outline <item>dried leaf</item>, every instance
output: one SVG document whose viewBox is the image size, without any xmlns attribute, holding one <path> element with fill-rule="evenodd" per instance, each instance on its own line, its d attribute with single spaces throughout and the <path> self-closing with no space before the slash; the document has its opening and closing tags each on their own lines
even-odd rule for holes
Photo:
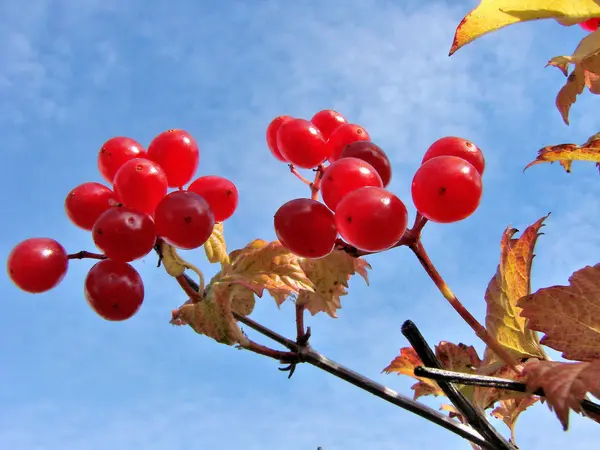
<svg viewBox="0 0 600 450">
<path fill-rule="evenodd" d="M 231 307 L 232 311 L 243 316 L 249 316 L 253 312 L 255 305 L 255 295 L 253 291 L 239 284 L 233 284 L 228 287 L 231 300 Z"/>
<path fill-rule="evenodd" d="M 548 146 L 539 150 L 536 159 L 527 165 L 524 170 L 532 166 L 543 163 L 548 162 L 552 163 L 558 161 L 568 174 L 571 172 L 572 161 L 589 161 L 596 162 L 597 167 L 600 167 L 600 132 L 589 138 L 586 143 L 580 146 L 573 144 L 561 144 L 553 146 Z"/>
<path fill-rule="evenodd" d="M 410 388 L 414 391 L 414 399 L 428 395 L 439 396 L 444 394 L 435 381 L 429 379 L 417 377 L 414 374 L 415 367 L 424 366 L 423 363 L 412 347 L 405 347 L 400 350 L 400 355 L 395 358 L 383 371 L 385 374 L 395 373 L 409 376 L 419 381 L 415 384 Z"/>
<path fill-rule="evenodd" d="M 450 54 L 451 55 L 459 49 L 476 39 L 488 33 L 495 31 L 512 24 L 540 19 L 558 19 L 562 22 L 569 23 L 577 23 L 593 17 L 600 17 L 600 4 L 594 0 L 482 0 L 479 5 L 468 14 L 461 22 L 457 28 Z"/>
<path fill-rule="evenodd" d="M 516 444 L 515 428 L 516 422 L 520 414 L 539 400 L 539 397 L 530 395 L 523 398 L 513 398 L 500 401 L 499 405 L 491 412 L 491 416 L 503 421 L 508 427 L 511 433 L 511 441 Z"/>
<path fill-rule="evenodd" d="M 561 114 L 562 117 L 565 124 L 569 125 L 569 114 L 571 106 L 576 102 L 577 96 L 584 92 L 585 84 L 585 70 L 580 66 L 576 66 L 573 72 L 568 76 L 566 84 L 562 87 L 557 95 L 555 103 L 557 108 Z"/>
<path fill-rule="evenodd" d="M 307 310 L 313 315 L 319 312 L 325 312 L 332 317 L 337 318 L 336 311 L 341 308 L 341 296 L 347 295 L 348 280 L 357 273 L 363 277 L 368 285 L 368 276 L 367 269 L 372 268 L 364 258 L 354 258 L 341 250 L 335 250 L 324 258 L 316 259 L 300 259 L 300 266 L 314 286 L 314 292 L 304 290 L 300 294 L 297 301 L 298 304 L 305 304 Z"/>
<path fill-rule="evenodd" d="M 600 398 L 600 360 L 572 363 L 544 361 L 533 360 L 527 363 L 524 370 L 527 380 L 527 388 L 531 392 L 543 387 L 546 400 L 551 410 L 554 410 L 564 429 L 568 429 L 570 409 L 582 414 L 581 402 L 588 393 Z"/>
<path fill-rule="evenodd" d="M 493 407 L 497 402 L 507 400 L 520 400 L 529 397 L 530 395 L 526 393 L 522 393 L 503 389 L 475 386 L 472 402 L 484 410 Z M 504 364 L 498 366 L 492 371 L 484 370 L 487 368 L 483 367 L 479 374 L 482 374 L 519 382 L 525 382 L 525 376 L 516 374 L 514 370 Z M 523 366 L 521 365 L 516 365 L 518 369 L 522 370 Z"/>
<path fill-rule="evenodd" d="M 530 275 L 535 246 L 539 235 L 539 231 L 547 215 L 527 228 L 518 239 L 513 237 L 518 230 L 507 228 L 502 237 L 500 261 L 496 274 L 489 283 L 485 296 L 487 305 L 486 320 L 486 328 L 509 353 L 517 360 L 527 357 L 545 358 L 544 353 L 540 346 L 537 334 L 526 326 L 525 319 L 520 316 L 521 308 L 516 304 L 520 298 L 530 293 Z M 488 366 L 497 362 L 496 356 L 490 349 L 486 349 L 484 356 L 484 364 Z"/>
<path fill-rule="evenodd" d="M 520 315 L 529 320 L 528 324 L 531 329 L 545 333 L 541 343 L 561 352 L 564 358 L 573 360 L 586 361 L 600 359 L 600 263 L 592 267 L 588 266 L 575 272 L 569 279 L 569 286 L 554 286 L 540 289 L 535 293 L 521 299 L 519 304 L 523 309 Z"/>
<path fill-rule="evenodd" d="M 226 244 L 223 232 L 223 223 L 216 223 L 212 233 L 208 240 L 204 245 L 205 252 L 208 260 L 211 263 L 229 264 L 229 256 L 226 250 Z"/>
</svg>

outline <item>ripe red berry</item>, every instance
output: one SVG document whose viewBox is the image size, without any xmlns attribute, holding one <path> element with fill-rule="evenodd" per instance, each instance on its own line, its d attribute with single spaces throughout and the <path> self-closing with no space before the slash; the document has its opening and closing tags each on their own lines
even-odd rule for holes
<svg viewBox="0 0 600 450">
<path fill-rule="evenodd" d="M 426 152 L 423 158 L 422 163 L 439 156 L 455 156 L 463 159 L 473 165 L 478 172 L 483 175 L 485 167 L 485 159 L 480 149 L 470 141 L 459 137 L 448 136 L 439 139 L 432 144 Z"/>
<path fill-rule="evenodd" d="M 283 157 L 290 163 L 302 168 L 310 169 L 315 167 L 325 161 L 326 157 L 326 152 L 325 141 L 320 131 L 309 121 L 302 119 L 292 119 L 281 124 L 277 136 L 277 146 Z"/>
<path fill-rule="evenodd" d="M 592 18 L 580 23 L 581 28 L 586 31 L 591 32 L 597 31 L 600 25 L 600 18 Z"/>
<path fill-rule="evenodd" d="M 359 141 L 369 141 L 370 137 L 367 131 L 359 125 L 346 123 L 340 126 L 334 131 L 327 142 L 327 150 L 326 148 L 327 159 L 331 162 L 337 161 L 340 157 L 342 152 L 347 145 Z"/>
<path fill-rule="evenodd" d="M 99 316 L 110 321 L 125 321 L 135 315 L 142 305 L 144 297 L 144 287 L 142 279 L 138 272 L 129 264 L 108 259 L 98 262 L 91 268 L 86 277 L 84 287 L 84 294 L 89 305 Z"/>
<path fill-rule="evenodd" d="M 68 254 L 61 244 L 50 238 L 31 238 L 23 241 L 13 248 L 8 257 L 7 268 L 10 279 L 22 290 L 31 293 L 41 293 L 52 289 L 62 281 L 68 269 Z"/>
<path fill-rule="evenodd" d="M 195 193 L 203 197 L 208 203 L 214 215 L 215 222 L 222 222 L 233 216 L 238 204 L 238 191 L 234 183 L 227 179 L 219 176 L 204 176 L 198 178 L 190 184 L 187 190 Z"/>
<path fill-rule="evenodd" d="M 193 137 L 184 130 L 172 129 L 160 134 L 153 139 L 148 148 L 148 159 L 154 161 L 161 166 L 167 176 L 168 187 L 182 187 L 190 181 L 196 172 L 199 162 L 199 149 L 197 144 Z"/>
<path fill-rule="evenodd" d="M 154 221 L 149 215 L 127 207 L 112 207 L 103 213 L 96 222 L 92 230 L 92 237 L 97 247 L 109 258 L 123 262 L 133 261 L 146 255 L 152 250 L 156 240 L 156 233 Z"/>
<path fill-rule="evenodd" d="M 391 164 L 385 152 L 378 146 L 372 142 L 363 140 L 351 143 L 346 146 L 341 153 L 340 158 L 352 157 L 360 159 L 370 164 L 377 172 L 381 178 L 384 188 L 387 187 L 391 179 Z"/>
<path fill-rule="evenodd" d="M 169 244 L 182 249 L 194 249 L 204 244 L 209 238 L 213 230 L 215 222 L 213 214 L 207 201 L 197 193 L 186 191 L 176 191 L 165 196 L 157 206 L 155 214 L 156 229 L 159 236 L 163 238 Z"/>
<path fill-rule="evenodd" d="M 342 238 L 347 242 L 362 251 L 373 252 L 383 251 L 390 248 L 398 242 L 406 230 L 408 221 L 408 214 L 404 203 L 395 195 L 380 187 L 363 187 L 348 194 L 341 200 L 336 209 L 335 218 L 337 228 Z"/>
<path fill-rule="evenodd" d="M 415 207 L 422 215 L 433 222 L 444 223 L 449 223 L 462 220 L 471 215 L 477 208 L 480 202 L 482 194 L 482 180 L 480 174 L 473 165 L 461 158 L 454 156 L 439 156 L 429 160 L 420 166 L 414 176 L 412 184 L 412 196 Z"/>
<path fill-rule="evenodd" d="M 99 152 L 98 157 L 98 167 L 101 174 L 108 182 L 112 183 L 115 175 L 119 168 L 126 162 L 132 159 L 146 157 L 146 153 L 143 147 L 136 141 L 127 137 L 113 137 L 104 143 Z"/>
<path fill-rule="evenodd" d="M 326 206 L 319 202 L 308 198 L 299 198 L 287 202 L 279 208 L 274 217 L 274 226 L 276 234 L 281 244 L 297 256 L 309 258 L 320 258 L 326 256 L 333 250 L 337 236 L 334 215 Z"/>
<path fill-rule="evenodd" d="M 331 135 L 335 129 L 344 124 L 348 122 L 341 114 L 333 110 L 326 109 L 318 112 L 312 117 L 311 121 L 321 132 L 325 140 L 328 140 Z"/>
<path fill-rule="evenodd" d="M 167 193 L 167 177 L 162 167 L 155 162 L 148 159 L 141 158 L 137 158 L 126 162 L 117 172 L 114 179 L 114 189 L 120 201 L 125 205 L 142 212 L 149 213 L 153 213 L 158 203 Z"/>
<path fill-rule="evenodd" d="M 324 203 L 334 212 L 337 206 L 344 196 L 353 191 L 362 187 L 368 186 L 383 187 L 381 178 L 375 169 L 369 163 L 357 158 L 342 158 L 332 164 L 326 169 L 321 182 L 321 193 Z"/>
<path fill-rule="evenodd" d="M 267 127 L 266 138 L 268 147 L 271 152 L 279 161 L 284 162 L 288 162 L 282 155 L 278 147 L 277 142 L 277 137 L 280 126 L 284 123 L 289 121 L 293 119 L 293 117 L 284 115 L 274 118 Z"/>
<path fill-rule="evenodd" d="M 111 206 L 115 206 L 118 202 L 113 191 L 107 187 L 99 183 L 93 182 L 88 182 L 75 187 L 67 196 L 65 202 L 65 211 L 70 220 L 77 226 L 86 230 L 91 230 L 98 217 Z"/>
</svg>

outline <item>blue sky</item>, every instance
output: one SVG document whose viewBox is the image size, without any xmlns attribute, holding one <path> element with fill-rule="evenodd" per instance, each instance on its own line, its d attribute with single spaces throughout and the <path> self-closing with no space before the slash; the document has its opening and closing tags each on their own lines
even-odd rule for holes
<svg viewBox="0 0 600 450">
<path fill-rule="evenodd" d="M 414 213 L 409 196 L 411 178 L 429 144 L 445 134 L 470 138 L 484 150 L 487 160 L 484 197 L 480 209 L 467 221 L 450 225 L 427 225 L 424 241 L 434 262 L 461 300 L 482 320 L 485 312 L 483 293 L 498 264 L 500 235 L 508 224 L 521 229 L 552 210 L 539 245 L 533 271 L 533 288 L 565 282 L 574 269 L 598 262 L 598 173 L 592 164 L 576 163 L 570 176 L 557 166 L 544 165 L 521 171 L 543 145 L 584 141 L 598 130 L 597 99 L 586 94 L 573 108 L 570 128 L 563 124 L 553 99 L 565 80 L 558 70 L 544 67 L 550 57 L 570 53 L 585 33 L 577 27 L 566 28 L 550 22 L 528 23 L 488 36 L 447 58 L 455 26 L 476 2 L 358 0 L 284 1 L 179 2 L 30 0 L 26 7 L 15 0 L 5 0 L 0 6 L 0 129 L 4 175 L 0 178 L 3 206 L 0 248 L 5 257 L 15 243 L 32 236 L 56 237 L 70 252 L 95 249 L 89 235 L 71 225 L 63 212 L 63 199 L 72 187 L 86 181 L 101 181 L 96 168 L 96 153 L 103 142 L 114 135 L 128 135 L 147 145 L 154 135 L 169 128 L 183 128 L 195 135 L 201 148 L 200 174 L 217 174 L 233 179 L 240 191 L 240 209 L 226 225 L 229 249 L 238 248 L 254 238 L 275 239 L 271 217 L 283 202 L 308 192 L 267 150 L 264 135 L 270 119 L 281 114 L 310 118 L 318 109 L 333 108 L 365 127 L 393 161 L 392 189 Z M 147 296 L 140 313 L 128 322 L 109 324 L 90 311 L 83 297 L 83 278 L 93 261 L 74 261 L 64 282 L 51 293 L 32 297 L 15 289 L 6 276 L 0 277 L 3 311 L 0 315 L 0 448 L 8 450 L 128 450 L 247 449 L 331 450 L 424 448 L 469 449 L 464 440 L 306 365 L 290 381 L 278 371 L 275 361 L 217 344 L 187 329 L 169 326 L 170 311 L 185 299 L 178 286 L 156 267 L 153 256 L 135 264 L 146 281 Z M 461 323 L 406 248 L 371 257 L 371 287 L 356 278 L 336 320 L 318 316 L 307 320 L 314 330 L 313 346 L 329 357 L 409 395 L 411 379 L 379 373 L 407 344 L 400 332 L 401 322 L 412 318 L 432 344 L 440 340 L 478 344 L 469 328 Z M 537 405 L 519 420 L 516 439 L 523 450 L 568 446 L 572 450 L 588 448 L 596 444 L 597 424 L 574 416 L 568 434 L 544 405 Z M 294 334 L 293 311 L 288 303 L 278 310 L 270 298 L 260 300 L 252 317 L 282 333 Z M 185 255 L 199 263 L 209 278 L 215 269 L 203 261 L 201 251 Z"/>
</svg>

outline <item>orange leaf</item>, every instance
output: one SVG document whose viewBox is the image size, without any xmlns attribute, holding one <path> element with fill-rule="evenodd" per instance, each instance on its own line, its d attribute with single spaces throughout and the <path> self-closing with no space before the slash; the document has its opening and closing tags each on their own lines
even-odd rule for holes
<svg viewBox="0 0 600 450">
<path fill-rule="evenodd" d="M 509 428 L 511 433 L 511 440 L 514 444 L 516 442 L 515 435 L 515 428 L 516 422 L 520 414 L 539 400 L 539 397 L 529 395 L 523 398 L 513 398 L 500 401 L 500 404 L 491 412 L 491 416 L 503 421 Z"/>
<path fill-rule="evenodd" d="M 561 352 L 564 358 L 575 360 L 586 361 L 600 359 L 600 263 L 592 267 L 588 266 L 575 272 L 569 279 L 569 286 L 554 286 L 540 289 L 535 293 L 521 299 L 519 304 L 523 309 L 521 315 L 528 320 L 531 329 L 545 333 L 541 343 Z"/>
<path fill-rule="evenodd" d="M 576 160 L 581 161 L 589 161 L 596 162 L 596 165 L 600 167 L 600 132 L 589 138 L 583 145 L 579 146 L 576 144 L 561 144 L 553 146 L 548 146 L 539 150 L 537 158 L 526 166 L 524 170 L 532 166 L 543 163 L 548 162 L 552 163 L 558 161 L 568 174 L 571 170 L 572 162 Z M 596 77 L 593 82 L 597 82 Z"/>
<path fill-rule="evenodd" d="M 570 363 L 532 360 L 526 364 L 524 370 L 527 380 L 527 387 L 530 392 L 543 388 L 547 402 L 551 410 L 555 410 L 557 416 L 563 426 L 564 430 L 568 429 L 570 409 L 578 413 L 582 413 L 581 402 L 588 393 L 600 398 L 600 360 L 587 362 Z"/>
<path fill-rule="evenodd" d="M 511 399 L 520 400 L 529 396 L 529 394 L 512 391 L 504 389 L 477 386 L 474 388 L 473 403 L 485 410 L 485 409 L 492 408 L 497 402 Z M 485 375 L 521 382 L 525 381 L 524 376 L 516 374 L 514 370 L 505 365 L 503 365 L 492 371 L 485 371 Z M 517 369 L 522 369 L 523 365 L 517 365 Z"/>
<path fill-rule="evenodd" d="M 558 92 L 555 103 L 562 117 L 565 124 L 569 125 L 569 114 L 571 106 L 576 102 L 577 96 L 583 93 L 585 86 L 585 70 L 581 66 L 577 66 L 568 77 L 566 83 Z"/>
<path fill-rule="evenodd" d="M 385 373 L 395 373 L 409 376 L 419 381 L 410 388 L 414 391 L 414 400 L 422 396 L 431 395 L 438 396 L 444 394 L 435 381 L 429 379 L 417 377 L 414 374 L 415 367 L 424 366 L 423 363 L 412 347 L 405 347 L 400 350 L 400 355 L 395 358 L 383 371 Z"/>
</svg>

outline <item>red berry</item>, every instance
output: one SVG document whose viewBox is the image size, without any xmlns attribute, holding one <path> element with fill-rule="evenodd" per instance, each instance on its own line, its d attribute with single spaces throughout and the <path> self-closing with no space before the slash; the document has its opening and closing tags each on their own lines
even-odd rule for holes
<svg viewBox="0 0 600 450">
<path fill-rule="evenodd" d="M 50 238 L 31 238 L 23 241 L 13 248 L 8 257 L 7 270 L 10 278 L 17 287 L 29 293 L 41 293 L 52 289 L 62 281 L 68 269 L 68 254 L 61 244 Z"/>
<path fill-rule="evenodd" d="M 455 156 L 463 159 L 473 165 L 478 172 L 483 175 L 485 167 L 485 159 L 480 149 L 470 141 L 458 137 L 448 136 L 435 141 L 426 152 L 423 158 L 422 163 L 439 156 Z"/>
<path fill-rule="evenodd" d="M 412 184 L 412 196 L 415 207 L 422 215 L 433 222 L 444 223 L 449 223 L 462 220 L 471 215 L 477 208 L 480 202 L 482 194 L 482 180 L 480 174 L 473 165 L 461 158 L 454 156 L 439 156 L 429 160 L 420 166 L 414 176 Z"/>
<path fill-rule="evenodd" d="M 345 196 L 338 205 L 335 215 L 336 225 L 342 238 L 347 242 L 362 251 L 373 252 L 383 251 L 392 247 L 400 240 L 407 228 L 408 218 L 407 210 L 403 202 L 395 195 L 380 187 L 363 187 L 352 192 Z"/>
<path fill-rule="evenodd" d="M 67 196 L 65 202 L 65 210 L 70 220 L 77 226 L 86 230 L 91 230 L 98 217 L 111 206 L 115 206 L 118 202 L 113 191 L 107 187 L 99 183 L 93 182 L 88 182 L 75 187 Z"/>
<path fill-rule="evenodd" d="M 581 28 L 586 31 L 591 32 L 597 31 L 600 25 L 600 18 L 592 18 L 580 23 Z"/>
<path fill-rule="evenodd" d="M 309 121 L 302 119 L 292 119 L 281 124 L 277 136 L 277 146 L 283 157 L 290 163 L 302 168 L 310 169 L 315 167 L 325 161 L 326 157 L 326 152 L 325 141 L 320 131 Z"/>
<path fill-rule="evenodd" d="M 385 152 L 378 146 L 372 142 L 362 140 L 364 141 L 358 141 L 348 144 L 343 150 L 340 156 L 340 158 L 352 157 L 360 159 L 370 164 L 378 173 L 381 178 L 384 189 L 388 185 L 391 179 L 391 164 Z"/>
<path fill-rule="evenodd" d="M 114 189 L 120 201 L 125 205 L 145 213 L 153 213 L 158 203 L 167 193 L 167 178 L 163 169 L 155 162 L 148 159 L 141 158 L 137 158 L 126 162 L 117 172 L 114 179 Z"/>
<path fill-rule="evenodd" d="M 108 259 L 96 263 L 90 270 L 86 276 L 84 294 L 89 305 L 99 316 L 110 321 L 125 321 L 135 315 L 142 305 L 144 297 L 144 287 L 142 279 L 138 272 L 129 264 Z"/>
<path fill-rule="evenodd" d="M 383 187 L 381 178 L 375 169 L 369 164 L 362 160 L 355 158 L 342 158 L 332 164 L 328 167 L 323 175 L 321 186 L 321 193 L 325 204 L 334 212 L 337 206 L 344 196 L 353 191 L 362 187 L 368 186 Z"/>
<path fill-rule="evenodd" d="M 312 117 L 311 121 L 321 132 L 325 140 L 328 140 L 332 133 L 336 129 L 341 125 L 348 123 L 348 121 L 339 113 L 333 110 L 323 110 L 318 112 Z"/>
<path fill-rule="evenodd" d="M 162 133 L 155 137 L 148 147 L 148 159 L 154 161 L 164 169 L 169 187 L 181 187 L 186 184 L 191 180 L 197 169 L 199 162 L 199 149 L 197 144 L 193 137 L 185 131 L 176 129 L 172 129 Z"/>
<path fill-rule="evenodd" d="M 299 198 L 287 202 L 279 208 L 274 217 L 274 226 L 276 234 L 281 244 L 297 256 L 309 258 L 320 258 L 326 256 L 333 250 L 337 236 L 334 215 L 326 206 L 319 202 L 308 198 Z"/>
<path fill-rule="evenodd" d="M 98 154 L 98 167 L 101 174 L 108 182 L 112 183 L 115 175 L 119 168 L 126 162 L 132 159 L 146 157 L 146 153 L 143 147 L 135 140 L 125 137 L 113 137 L 104 143 Z"/>
<path fill-rule="evenodd" d="M 293 119 L 293 117 L 284 115 L 274 118 L 267 127 L 266 138 L 268 147 L 271 152 L 279 161 L 284 162 L 288 162 L 282 155 L 277 145 L 277 137 L 280 126 L 284 123 L 289 121 Z"/>
<path fill-rule="evenodd" d="M 209 238 L 213 231 L 215 220 L 208 202 L 202 197 L 194 192 L 184 191 L 176 191 L 166 195 L 157 206 L 155 214 L 156 228 L 158 235 L 171 245 L 183 249 L 192 249 L 203 245 Z"/>
<path fill-rule="evenodd" d="M 203 197 L 208 203 L 214 215 L 215 222 L 222 222 L 233 216 L 238 204 L 238 192 L 234 183 L 227 179 L 219 176 L 204 176 L 198 178 L 190 184 L 187 190 L 195 193 Z"/>
<path fill-rule="evenodd" d="M 97 247 L 109 258 L 123 262 L 133 261 L 146 255 L 153 249 L 156 239 L 156 233 L 154 221 L 149 215 L 127 207 L 112 207 L 103 213 L 96 222 L 92 230 L 92 237 Z"/>
<path fill-rule="evenodd" d="M 327 159 L 331 162 L 338 160 L 341 156 L 342 152 L 347 145 L 359 141 L 369 141 L 370 137 L 367 131 L 362 126 L 347 123 L 340 126 L 334 131 L 327 142 L 327 150 L 326 148 Z"/>
</svg>

